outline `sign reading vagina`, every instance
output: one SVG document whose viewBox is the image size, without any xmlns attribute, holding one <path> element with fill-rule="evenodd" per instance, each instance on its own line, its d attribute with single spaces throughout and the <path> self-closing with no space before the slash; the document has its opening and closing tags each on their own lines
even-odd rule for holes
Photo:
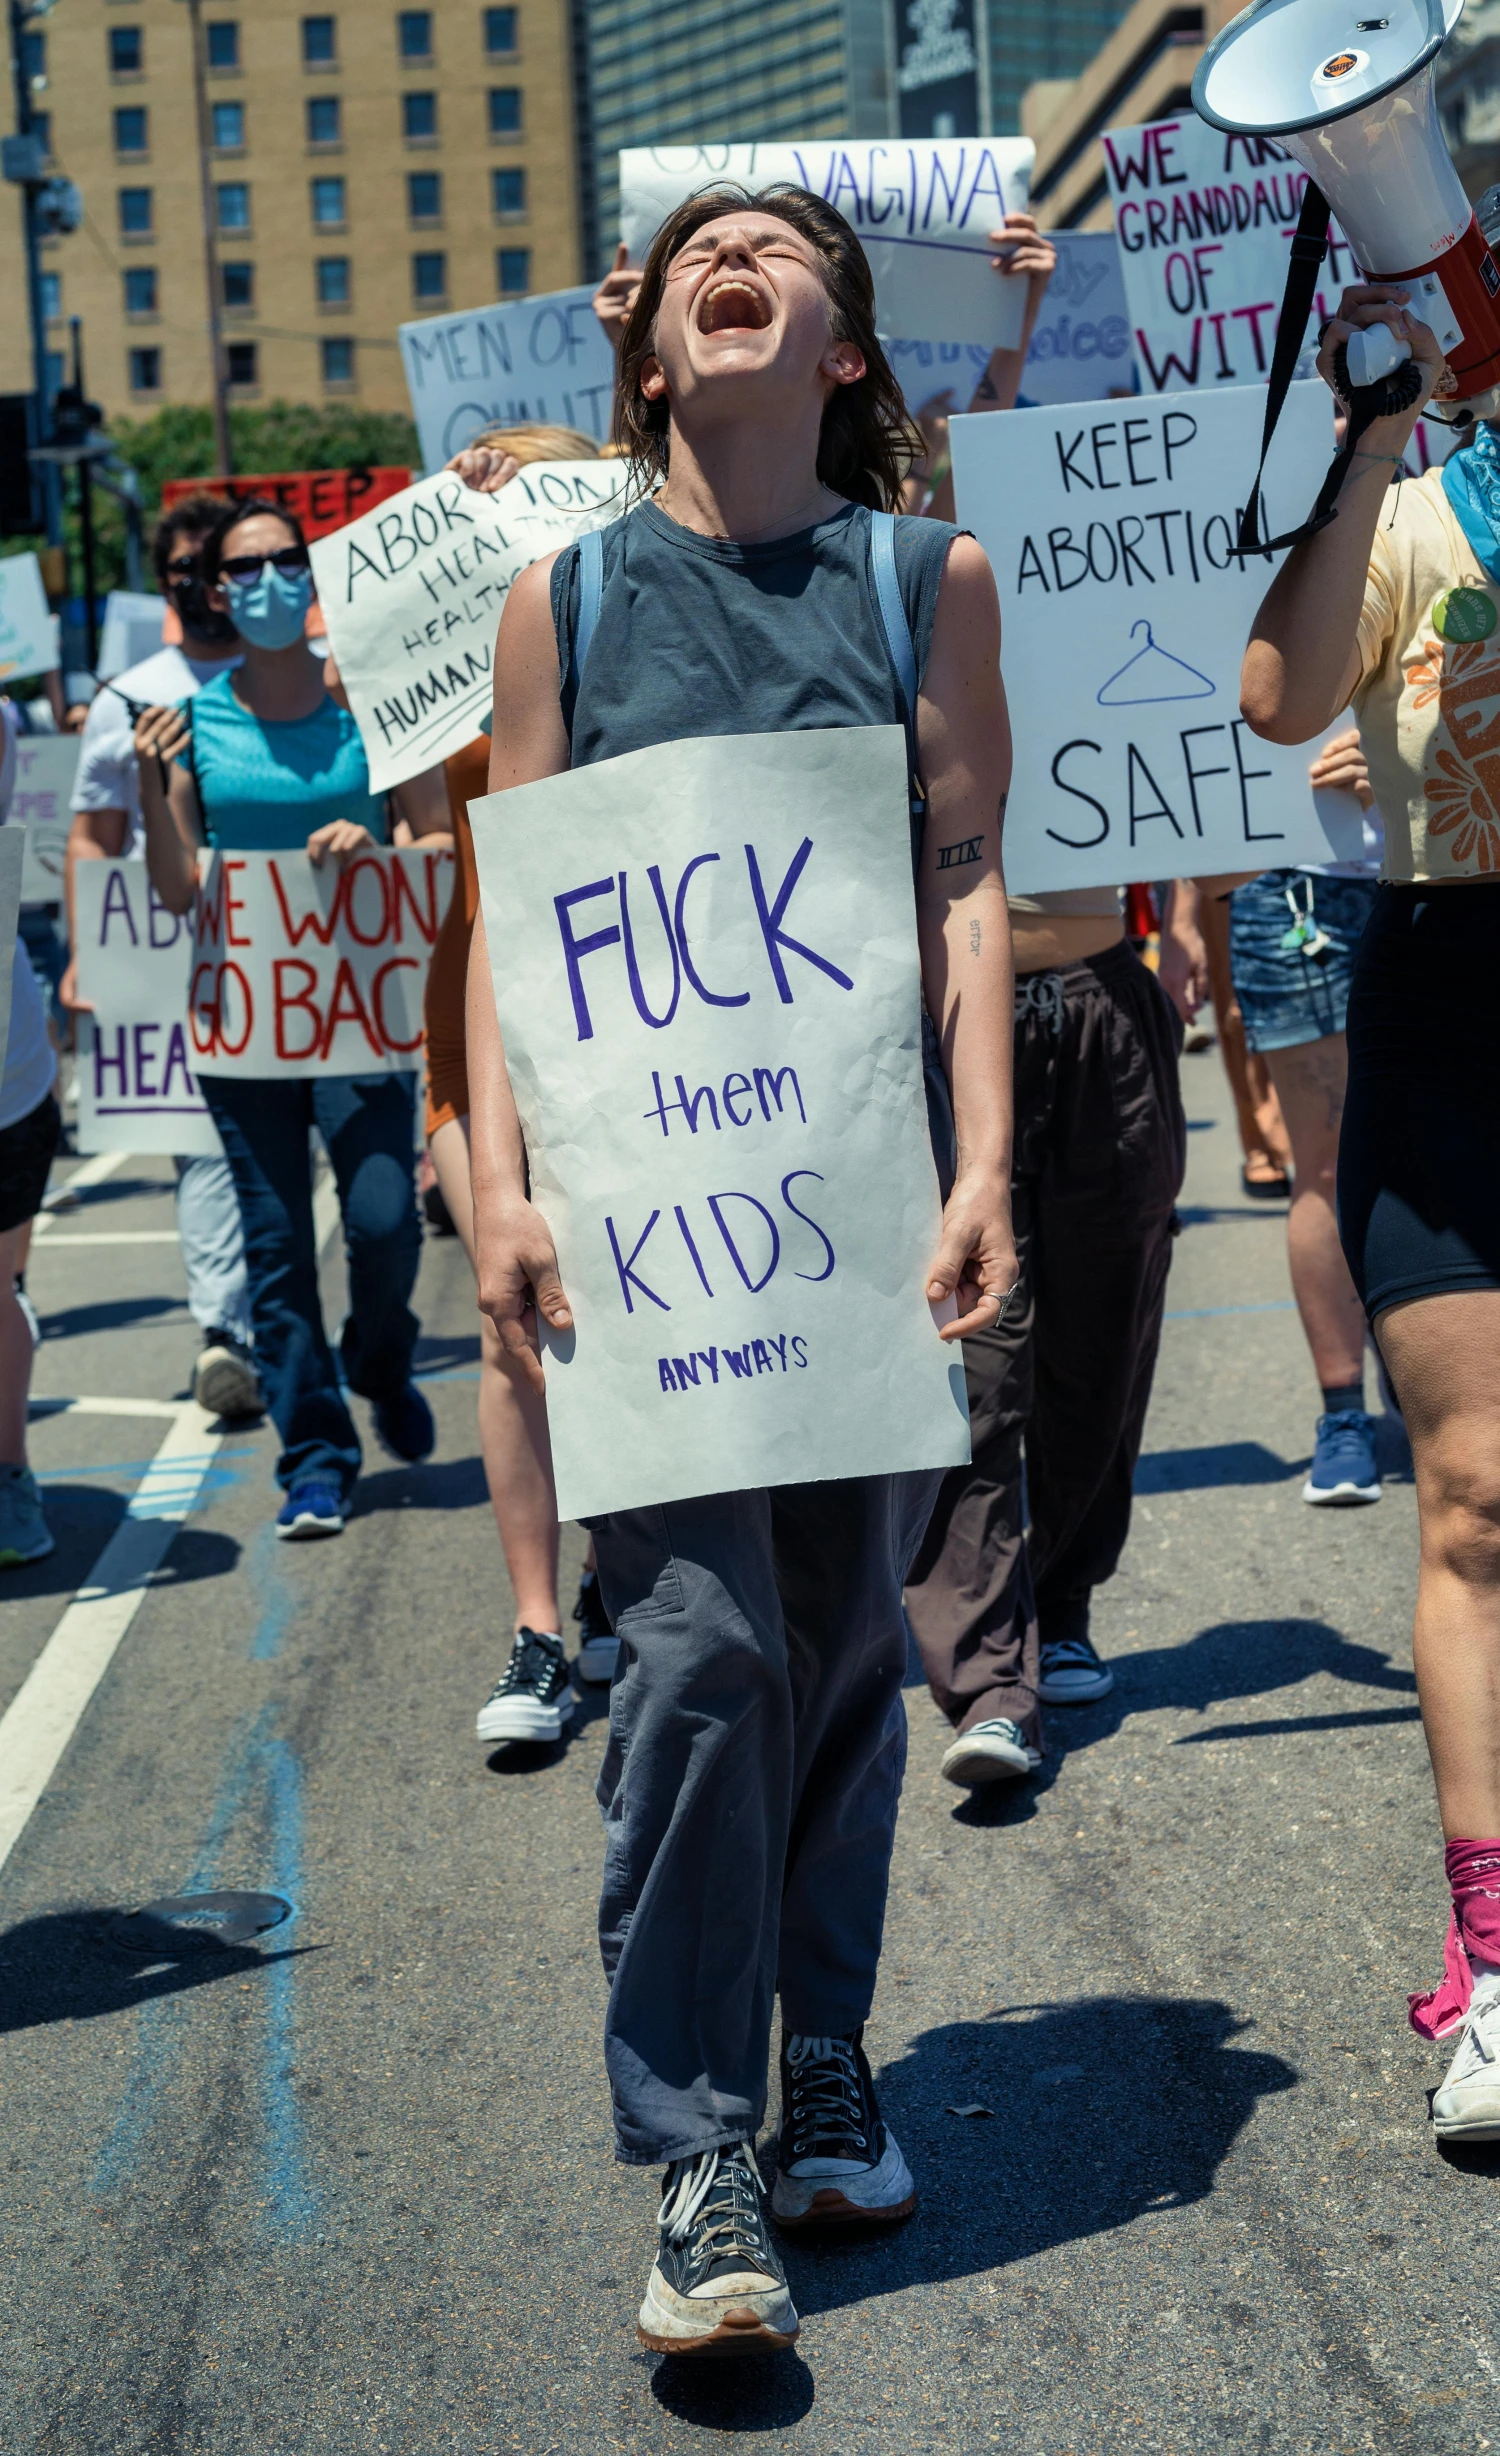
<svg viewBox="0 0 1500 2456">
<path fill-rule="evenodd" d="M 927 1127 L 904 739 L 898 727 L 679 741 L 479 799 L 470 805 L 497 1006 L 537 1204 L 552 1230 L 576 1328 L 543 1339 L 560 1514 L 586 1516 L 716 1491 L 963 1463 L 970 1453 L 959 1352 L 942 1342 L 924 1287 L 940 1234 L 940 1195 Z"/>
</svg>

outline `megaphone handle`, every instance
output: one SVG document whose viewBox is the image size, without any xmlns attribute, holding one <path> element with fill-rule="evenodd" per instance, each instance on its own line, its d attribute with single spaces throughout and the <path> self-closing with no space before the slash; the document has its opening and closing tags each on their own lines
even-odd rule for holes
<svg viewBox="0 0 1500 2456">
<path fill-rule="evenodd" d="M 1269 381 L 1260 460 L 1240 524 L 1237 553 L 1260 552 L 1271 542 L 1259 539 L 1260 488 L 1269 451 L 1301 352 L 1316 293 L 1318 275 L 1327 254 L 1330 208 L 1320 188 L 1309 178 L 1302 201 L 1276 335 Z"/>
</svg>

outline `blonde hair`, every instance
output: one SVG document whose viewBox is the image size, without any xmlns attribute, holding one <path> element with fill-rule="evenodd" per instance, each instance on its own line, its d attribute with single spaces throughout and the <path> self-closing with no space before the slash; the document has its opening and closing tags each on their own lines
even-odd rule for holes
<svg viewBox="0 0 1500 2456">
<path fill-rule="evenodd" d="M 507 453 L 523 466 L 537 461 L 592 459 L 600 457 L 599 446 L 589 436 L 565 426 L 539 423 L 524 423 L 511 426 L 498 425 L 486 428 L 468 440 L 463 449 L 487 448 Z"/>
</svg>

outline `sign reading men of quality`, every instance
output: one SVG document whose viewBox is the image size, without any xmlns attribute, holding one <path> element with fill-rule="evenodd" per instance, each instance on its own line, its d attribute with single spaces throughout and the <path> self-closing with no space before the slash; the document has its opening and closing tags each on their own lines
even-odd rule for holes
<svg viewBox="0 0 1500 2456">
<path fill-rule="evenodd" d="M 372 790 L 384 791 L 429 768 L 474 738 L 491 706 L 494 643 L 505 598 L 514 579 L 529 564 L 617 515 L 630 473 L 624 461 L 533 462 L 494 496 L 476 492 L 451 473 L 430 478 L 309 549 L 328 633 L 367 756 Z"/>
<path fill-rule="evenodd" d="M 923 1288 L 940 1236 L 940 1200 L 926 1122 L 903 734 L 885 727 L 681 741 L 641 750 L 470 804 L 500 1022 L 537 1204 L 553 1234 L 576 1329 L 544 1336 L 558 1509 L 567 1517 L 773 1483 L 963 1463 L 970 1456 L 961 1362 L 940 1340 Z"/>
<path fill-rule="evenodd" d="M 506 304 L 466 310 L 399 326 L 398 334 L 410 400 L 426 469 L 434 473 L 487 426 L 533 422 L 562 424 L 603 443 L 609 436 L 615 371 L 610 344 L 592 309 L 592 288 L 587 285 Z"/>
<path fill-rule="evenodd" d="M 79 993 L 94 1011 L 79 1017 L 78 1092 L 78 1148 L 86 1154 L 113 1150 L 193 1156 L 221 1154 L 222 1146 L 192 1072 L 187 1017 L 192 918 L 170 913 L 151 888 L 144 861 L 89 858 L 75 863 L 74 904 Z"/>
<path fill-rule="evenodd" d="M 1313 746 L 1280 747 L 1255 738 L 1239 714 L 1239 674 L 1252 620 L 1281 557 L 1234 555 L 1239 507 L 1259 453 L 1266 394 L 1260 389 L 955 419 L 950 427 L 959 520 L 979 537 L 996 574 L 1003 616 L 1002 669 L 1015 723 L 1015 762 L 1005 829 L 1006 883 L 1021 893 L 1361 857 L 1360 811 L 1352 793 L 1313 793 L 1307 777 Z M 1333 446 L 1330 394 L 1319 381 L 1292 386 L 1268 466 L 1265 497 L 1272 535 L 1296 525 L 1312 500 Z"/>
<path fill-rule="evenodd" d="M 331 860 L 316 869 L 305 853 L 201 853 L 188 992 L 188 1019 L 192 1061 L 198 1072 L 255 1078 L 408 1071 L 420 1067 L 426 973 L 452 887 L 452 851 L 418 847 L 364 851 L 339 869 Z"/>
</svg>

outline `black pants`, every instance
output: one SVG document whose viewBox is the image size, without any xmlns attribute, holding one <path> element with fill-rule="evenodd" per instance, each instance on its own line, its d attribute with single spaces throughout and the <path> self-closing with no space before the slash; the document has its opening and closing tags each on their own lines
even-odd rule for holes
<svg viewBox="0 0 1500 2456">
<path fill-rule="evenodd" d="M 963 1344 L 972 1429 L 972 1464 L 947 1473 L 906 1591 L 907 1608 L 933 1696 L 957 1728 L 1008 1715 L 1034 1743 L 1040 1728 L 1036 1689 L 1038 1644 L 1085 1623 L 1090 1590 L 1113 1574 L 1129 1530 L 1132 1481 L 1159 1343 L 1174 1207 L 1185 1164 L 1185 1127 L 1176 1072 L 1182 1025 L 1154 978 L 1127 946 L 1017 982 L 1013 1214 L 1022 1283 L 1001 1326 Z"/>
</svg>

